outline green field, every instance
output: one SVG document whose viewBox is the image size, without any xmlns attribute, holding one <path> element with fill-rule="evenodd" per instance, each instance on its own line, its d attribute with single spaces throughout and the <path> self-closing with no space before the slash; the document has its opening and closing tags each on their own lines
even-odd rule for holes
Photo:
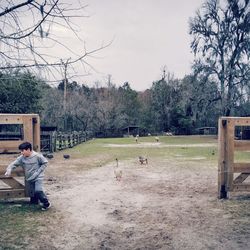
<svg viewBox="0 0 250 250">
<path fill-rule="evenodd" d="M 66 151 L 72 154 L 79 155 L 79 157 L 91 157 L 96 158 L 96 155 L 104 155 L 108 157 L 107 161 L 113 161 L 116 157 L 120 159 L 127 159 L 135 157 L 139 155 L 145 155 L 149 157 L 161 157 L 163 156 L 174 157 L 177 155 L 182 155 L 186 157 L 191 157 L 198 156 L 207 157 L 212 160 L 217 160 L 217 139 L 213 137 L 198 137 L 200 136 L 188 137 L 169 137 L 163 136 L 165 137 L 160 137 L 160 146 L 155 148 L 156 143 L 153 137 L 140 137 L 137 145 L 134 138 L 123 138 L 101 139 L 96 139 L 89 141 L 74 148 L 68 150 Z M 207 147 L 200 147 L 200 144 L 205 144 L 203 143 L 210 145 Z M 191 143 L 194 147 L 188 147 Z M 214 152 L 214 155 L 211 153 Z M 152 144 L 151 146 L 148 144 Z"/>
</svg>

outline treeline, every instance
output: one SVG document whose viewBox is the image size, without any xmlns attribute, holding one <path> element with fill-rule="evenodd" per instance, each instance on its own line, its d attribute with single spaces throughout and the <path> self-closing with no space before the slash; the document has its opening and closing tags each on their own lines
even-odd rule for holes
<svg viewBox="0 0 250 250">
<path fill-rule="evenodd" d="M 219 116 L 250 116 L 250 65 L 249 61 L 250 55 L 250 27 L 249 0 L 242 1 L 238 0 L 206 0 L 202 6 L 189 21 L 189 32 L 192 37 L 190 47 L 195 56 L 190 74 L 181 79 L 177 79 L 171 74 L 163 70 L 161 79 L 156 79 L 150 88 L 141 92 L 134 91 L 128 82 L 118 84 L 111 81 L 111 77 L 101 86 L 89 87 L 91 83 L 70 82 L 65 75 L 66 80 L 59 82 L 57 87 L 53 88 L 42 80 L 29 72 L 13 71 L 0 71 L 0 113 L 40 113 L 42 125 L 52 125 L 63 131 L 71 131 L 80 130 L 95 136 L 119 136 L 122 128 L 133 125 L 139 126 L 141 132 L 155 134 L 153 133 L 170 132 L 177 134 L 194 134 L 199 127 L 216 127 Z M 61 61 L 58 65 L 65 68 L 65 74 L 67 65 Z M 5 70 L 12 69 L 16 67 L 11 65 L 1 69 Z M 4 63 L 7 58 L 13 60 L 11 55 L 5 54 Z M 27 65 L 18 65 L 19 70 L 25 69 Z M 47 67 L 41 65 L 40 70 Z"/>
<path fill-rule="evenodd" d="M 155 134 L 163 132 L 171 132 L 177 134 L 192 134 L 197 132 L 196 128 L 207 126 L 216 127 L 219 116 L 223 115 L 223 112 L 217 88 L 214 82 L 207 81 L 206 84 L 193 75 L 186 76 L 182 79 L 176 79 L 171 73 L 162 72 L 162 78 L 153 82 L 151 88 L 140 92 L 133 90 L 128 82 L 126 82 L 120 86 L 116 86 L 109 77 L 106 83 L 101 87 L 89 87 L 85 84 L 66 81 L 66 88 L 64 87 L 65 81 L 61 81 L 55 89 L 40 79 L 28 72 L 24 73 L 16 71 L 15 72 L 3 73 L 0 76 L 0 113 L 38 113 L 41 118 L 41 124 L 48 126 L 57 126 L 59 131 L 84 131 L 94 136 L 120 136 L 123 128 L 132 125 L 139 126 L 142 133 L 148 133 Z M 238 116 L 245 116 L 249 115 L 250 105 L 250 101 L 246 98 L 241 99 L 231 109 L 231 115 Z"/>
</svg>

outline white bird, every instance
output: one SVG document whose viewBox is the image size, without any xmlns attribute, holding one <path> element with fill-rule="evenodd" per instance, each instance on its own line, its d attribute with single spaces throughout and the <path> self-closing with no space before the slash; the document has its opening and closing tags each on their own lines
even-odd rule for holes
<svg viewBox="0 0 250 250">
<path fill-rule="evenodd" d="M 155 137 L 155 141 L 158 142 L 159 142 L 159 137 Z"/>
<path fill-rule="evenodd" d="M 136 143 L 138 143 L 139 135 L 136 135 L 135 139 Z"/>
<path fill-rule="evenodd" d="M 121 181 L 122 176 L 122 172 L 121 168 L 120 168 L 118 163 L 118 159 L 116 157 L 116 166 L 114 168 L 114 174 L 117 181 Z"/>
</svg>

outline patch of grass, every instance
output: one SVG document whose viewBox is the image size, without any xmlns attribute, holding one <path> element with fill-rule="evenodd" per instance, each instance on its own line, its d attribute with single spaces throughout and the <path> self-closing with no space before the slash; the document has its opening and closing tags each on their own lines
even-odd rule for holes
<svg viewBox="0 0 250 250">
<path fill-rule="evenodd" d="M 192 144 L 209 143 L 217 143 L 217 139 L 216 136 L 202 136 L 199 135 L 195 136 L 160 136 L 159 138 L 161 143 L 172 144 L 179 144 L 183 145 L 188 144 Z M 154 137 L 150 140 L 154 139 Z M 144 137 L 147 138 L 149 137 Z"/>
<path fill-rule="evenodd" d="M 37 207 L 28 204 L 16 203 L 12 203 L 0 202 L 0 235 L 1 249 L 24 249 L 29 244 L 23 240 L 27 237 L 31 237 L 38 234 L 37 229 L 40 221 L 36 220 L 39 215 Z"/>
<path fill-rule="evenodd" d="M 66 150 L 70 154 L 74 155 L 75 158 L 90 158 L 94 159 L 90 163 L 86 162 L 86 164 L 91 164 L 91 166 L 98 166 L 100 163 L 105 164 L 113 161 L 117 158 L 121 159 L 129 159 L 134 158 L 136 161 L 140 155 L 148 157 L 150 159 L 156 157 L 163 157 L 167 159 L 173 159 L 180 160 L 184 159 L 190 161 L 199 159 L 205 161 L 213 161 L 216 165 L 217 159 L 217 140 L 213 137 L 203 136 L 185 136 L 187 137 L 179 136 L 160 136 L 160 144 L 156 144 L 154 137 L 140 137 L 138 145 L 133 138 L 117 138 L 99 139 L 95 139 Z M 207 147 L 199 147 L 202 143 L 211 144 Z M 147 145 L 144 147 L 143 145 L 145 142 Z M 150 143 L 153 145 L 149 145 L 146 143 Z"/>
<path fill-rule="evenodd" d="M 250 162 L 250 152 L 238 151 L 236 151 L 234 155 L 235 162 Z"/>
<path fill-rule="evenodd" d="M 21 200 L 15 199 L 12 201 L 0 201 L 0 249 L 27 249 L 34 240 L 35 239 L 39 239 L 41 230 L 43 233 L 45 230 L 49 232 L 50 229 L 56 227 L 59 221 L 53 219 L 58 216 L 55 211 L 51 210 L 46 212 L 42 211 L 40 206 L 36 205 L 30 205 L 27 200 Z M 58 219 L 60 222 L 62 215 Z"/>
</svg>

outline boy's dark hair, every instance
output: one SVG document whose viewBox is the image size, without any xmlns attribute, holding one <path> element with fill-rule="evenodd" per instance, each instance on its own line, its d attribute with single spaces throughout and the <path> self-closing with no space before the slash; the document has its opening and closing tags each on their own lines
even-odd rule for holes
<svg viewBox="0 0 250 250">
<path fill-rule="evenodd" d="M 23 150 L 27 150 L 28 149 L 32 150 L 32 146 L 31 143 L 27 142 L 23 142 L 25 143 L 20 144 L 18 148 L 18 149 L 22 151 Z"/>
</svg>

